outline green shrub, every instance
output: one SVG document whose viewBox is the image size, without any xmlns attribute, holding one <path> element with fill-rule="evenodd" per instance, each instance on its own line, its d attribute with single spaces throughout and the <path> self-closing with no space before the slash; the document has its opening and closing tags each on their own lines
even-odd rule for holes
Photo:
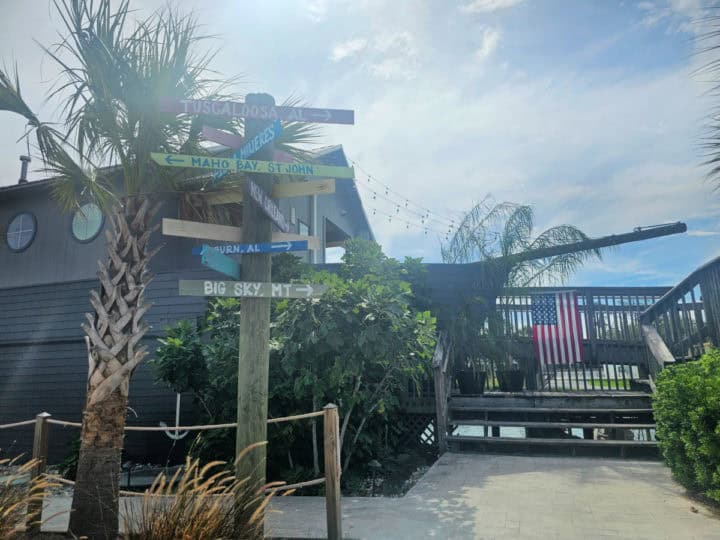
<svg viewBox="0 0 720 540">
<path fill-rule="evenodd" d="M 677 480 L 689 489 L 703 494 L 716 502 L 720 502 L 720 351 L 712 350 L 697 361 L 673 366 L 660 373 L 654 403 L 654 409 L 657 426 L 657 436 L 662 454 Z"/>
</svg>

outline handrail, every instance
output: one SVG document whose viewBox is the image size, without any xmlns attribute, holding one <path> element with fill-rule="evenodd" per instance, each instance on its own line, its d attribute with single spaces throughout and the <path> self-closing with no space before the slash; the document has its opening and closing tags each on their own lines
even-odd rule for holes
<svg viewBox="0 0 720 540">
<path fill-rule="evenodd" d="M 715 265 L 720 265 L 720 257 L 717 257 L 704 264 L 687 276 L 666 293 L 657 301 L 651 306 L 642 312 L 640 316 L 642 320 L 647 320 L 651 316 L 662 306 L 684 289 L 687 290 L 690 283 L 699 281 L 698 276 L 702 274 Z"/>
</svg>

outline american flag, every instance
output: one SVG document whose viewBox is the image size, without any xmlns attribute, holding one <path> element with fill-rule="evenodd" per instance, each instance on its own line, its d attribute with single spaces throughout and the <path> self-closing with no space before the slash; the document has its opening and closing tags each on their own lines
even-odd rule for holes
<svg viewBox="0 0 720 540">
<path fill-rule="evenodd" d="M 568 365 L 583 361 L 582 334 L 582 328 L 578 305 L 577 293 L 571 291 L 532 295 L 532 321 L 533 339 L 536 355 L 541 365 L 561 364 Z"/>
</svg>

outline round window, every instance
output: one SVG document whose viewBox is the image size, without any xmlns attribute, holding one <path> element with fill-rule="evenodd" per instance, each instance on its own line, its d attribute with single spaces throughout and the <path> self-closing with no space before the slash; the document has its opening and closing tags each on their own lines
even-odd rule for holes
<svg viewBox="0 0 720 540">
<path fill-rule="evenodd" d="M 103 224 L 103 214 L 99 207 L 94 203 L 87 203 L 74 213 L 72 221 L 72 234 L 79 242 L 91 242 L 99 233 Z"/>
<path fill-rule="evenodd" d="M 9 247 L 12 251 L 22 251 L 29 247 L 34 239 L 36 231 L 36 220 L 33 214 L 26 211 L 15 216 L 11 221 L 8 226 L 6 237 L 7 243 Z"/>
</svg>

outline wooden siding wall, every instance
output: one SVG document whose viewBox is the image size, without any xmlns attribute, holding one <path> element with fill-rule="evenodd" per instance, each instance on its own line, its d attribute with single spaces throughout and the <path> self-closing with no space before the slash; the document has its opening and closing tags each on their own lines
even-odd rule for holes
<svg viewBox="0 0 720 540">
<path fill-rule="evenodd" d="M 0 382 L 0 424 L 32 418 L 39 412 L 47 411 L 60 419 L 80 421 L 85 397 L 85 383 L 87 375 L 87 353 L 80 325 L 89 306 L 88 290 L 97 285 L 95 281 L 85 280 L 76 282 L 0 290 L 0 366 L 4 374 Z M 194 319 L 203 313 L 205 306 L 204 298 L 177 297 L 177 273 L 158 274 L 146 293 L 153 305 L 146 318 L 153 328 L 143 342 L 153 351 L 164 327 L 181 319 Z M 154 383 L 150 368 L 144 363 L 134 375 L 131 387 L 129 423 L 140 425 L 158 425 L 159 421 L 174 422 L 175 397 L 170 390 Z M 131 458 L 164 460 L 170 448 L 170 439 L 163 434 L 135 434 L 127 435 L 126 451 Z M 32 429 L 20 428 L 0 431 L 0 456 L 5 457 L 29 451 L 32 441 Z M 80 435 L 76 429 L 53 426 L 50 451 L 51 462 L 57 462 L 67 455 L 69 443 Z M 182 418 L 187 421 L 192 418 L 193 410 L 191 398 L 184 401 Z M 209 277 L 205 271 L 183 272 L 184 277 Z"/>
</svg>

